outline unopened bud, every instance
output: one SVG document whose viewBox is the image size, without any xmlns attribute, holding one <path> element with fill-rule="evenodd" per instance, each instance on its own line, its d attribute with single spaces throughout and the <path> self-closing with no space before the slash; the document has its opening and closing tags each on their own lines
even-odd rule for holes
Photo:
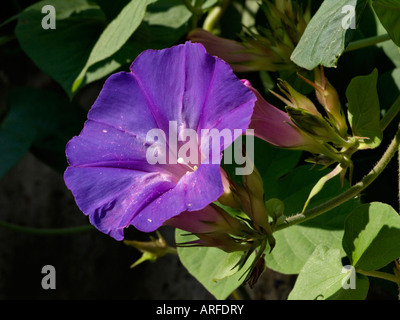
<svg viewBox="0 0 400 320">
<path fill-rule="evenodd" d="M 249 216 L 256 226 L 262 227 L 267 233 L 272 233 L 269 223 L 268 218 L 268 214 L 265 207 L 264 196 L 264 190 L 262 178 L 255 166 L 253 172 L 249 175 L 243 176 L 243 180 L 244 188 L 248 195 L 249 202 L 249 206 L 246 213 Z"/>
<path fill-rule="evenodd" d="M 307 135 L 303 134 L 293 123 L 288 114 L 268 103 L 255 88 L 251 86 L 250 82 L 246 80 L 241 81 L 249 88 L 250 88 L 257 98 L 254 109 L 251 122 L 249 128 L 253 129 L 255 136 L 269 143 L 279 147 L 295 149 L 302 149 L 302 146 L 313 144 L 314 140 Z"/>
<path fill-rule="evenodd" d="M 305 110 L 291 107 L 287 105 L 286 109 L 291 119 L 296 125 L 296 126 L 310 135 L 316 139 L 325 142 L 332 142 L 339 146 L 346 146 L 347 143 L 336 131 L 327 121 L 320 116 L 316 116 L 312 114 Z"/>
<path fill-rule="evenodd" d="M 214 204 L 211 204 L 201 210 L 197 211 L 186 211 L 164 222 L 164 225 L 170 226 L 195 234 L 225 233 L 240 237 L 249 233 L 251 229 L 245 225 L 242 221 L 232 216 L 222 208 Z"/>
<path fill-rule="evenodd" d="M 234 182 L 230 180 L 226 172 L 221 168 L 220 170 L 221 172 L 221 176 L 224 192 L 218 199 L 218 202 L 225 206 L 238 210 L 241 208 L 241 202 L 237 195 L 235 193 L 235 186 Z"/>
<path fill-rule="evenodd" d="M 340 133 L 344 137 L 346 137 L 348 129 L 346 121 L 341 105 L 338 93 L 325 76 L 322 67 L 321 70 L 315 69 L 314 73 L 316 94 L 318 100 L 325 109 L 329 117 Z"/>
<path fill-rule="evenodd" d="M 227 62 L 232 67 L 234 71 L 242 72 L 251 71 L 253 70 L 251 66 L 248 66 L 245 64 L 258 58 L 253 55 L 254 54 L 249 53 L 247 48 L 239 42 L 229 39 L 222 38 L 215 35 L 201 28 L 198 28 L 193 30 L 189 33 L 187 37 L 189 41 L 200 43 L 205 47 L 208 53 L 212 55 L 217 56 Z"/>
<path fill-rule="evenodd" d="M 262 178 L 259 172 L 255 166 L 254 165 L 254 169 L 252 173 L 248 175 L 244 175 L 243 177 L 243 181 L 244 185 L 251 194 L 256 197 L 262 198 L 264 194 L 263 183 Z"/>
<path fill-rule="evenodd" d="M 285 81 L 281 81 L 279 85 L 278 86 L 283 93 L 287 96 L 290 101 L 290 102 L 285 99 L 274 93 L 274 94 L 289 106 L 305 110 L 312 114 L 317 116 L 321 116 L 321 115 L 317 109 L 312 101 L 305 96 L 295 90 L 289 83 Z"/>
</svg>

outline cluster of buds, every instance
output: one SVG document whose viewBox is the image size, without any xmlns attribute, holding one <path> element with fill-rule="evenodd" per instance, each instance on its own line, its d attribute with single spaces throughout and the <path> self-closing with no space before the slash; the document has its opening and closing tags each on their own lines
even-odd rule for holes
<svg viewBox="0 0 400 320">
<path fill-rule="evenodd" d="M 250 126 L 256 136 L 276 146 L 283 148 L 308 151 L 314 155 L 306 161 L 326 167 L 336 163 L 336 167 L 319 181 L 311 192 L 304 208 L 305 209 L 310 199 L 321 189 L 325 182 L 339 174 L 343 185 L 346 172 L 350 171 L 350 182 L 353 166 L 351 159 L 352 155 L 359 149 L 360 145 L 366 138 L 354 136 L 350 133 L 337 91 L 335 89 L 325 76 L 323 67 L 314 69 L 314 82 L 300 75 L 303 80 L 314 88 L 316 97 L 323 110 L 322 114 L 311 100 L 291 87 L 288 82 L 280 80 L 278 87 L 283 95 L 270 91 L 277 97 L 285 103 L 285 112 L 277 108 L 265 101 L 258 91 L 246 80 L 241 81 L 256 94 L 257 99 Z"/>
<path fill-rule="evenodd" d="M 263 70 L 275 72 L 278 71 L 295 71 L 298 67 L 290 60 L 290 56 L 300 40 L 311 18 L 310 2 L 306 7 L 296 1 L 282 0 L 263 0 L 261 7 L 265 15 L 267 24 L 265 27 L 257 26 L 257 30 L 248 28 L 244 29 L 244 34 L 240 35 L 241 42 L 222 38 L 202 29 L 195 29 L 187 36 L 190 41 L 202 43 L 210 54 L 217 56 L 229 63 L 234 71 L 242 72 Z"/>
<path fill-rule="evenodd" d="M 323 67 L 314 69 L 314 83 L 300 75 L 299 76 L 314 88 L 317 99 L 325 111 L 325 116 L 319 112 L 312 101 L 292 88 L 287 82 L 281 81 L 279 88 L 287 98 L 274 93 L 279 98 L 286 104 L 286 111 L 292 122 L 302 133 L 307 135 L 321 146 L 322 150 L 309 150 L 318 156 L 310 160 L 310 162 L 327 166 L 337 162 L 342 168 L 341 173 L 343 181 L 347 168 L 352 166 L 350 158 L 357 149 L 362 138 L 349 135 L 346 119 L 339 98 L 338 93 L 325 76 Z"/>
<path fill-rule="evenodd" d="M 229 187 L 225 192 L 218 200 L 220 204 L 239 210 L 243 215 L 239 218 L 244 221 L 251 230 L 249 234 L 248 243 L 250 245 L 239 264 L 243 266 L 251 254 L 255 252 L 255 256 L 251 265 L 249 268 L 245 282 L 249 283 L 250 287 L 254 285 L 265 269 L 265 251 L 269 246 L 270 253 L 275 245 L 275 240 L 273 236 L 273 228 L 279 217 L 283 214 L 282 210 L 278 215 L 275 205 L 269 205 L 269 201 L 265 202 L 265 197 L 262 177 L 255 166 L 251 174 L 242 176 L 241 184 L 229 179 Z"/>
</svg>

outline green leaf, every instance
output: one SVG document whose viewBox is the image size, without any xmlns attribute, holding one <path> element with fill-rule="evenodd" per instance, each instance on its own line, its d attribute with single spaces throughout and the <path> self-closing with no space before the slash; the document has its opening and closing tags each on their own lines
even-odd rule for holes
<svg viewBox="0 0 400 320">
<path fill-rule="evenodd" d="M 279 178 L 292 170 L 297 164 L 301 156 L 301 151 L 287 150 L 275 147 L 268 143 L 256 137 L 254 139 L 254 161 L 257 169 L 263 178 L 264 188 L 268 188 L 269 185 L 274 185 Z M 236 165 L 227 163 L 226 165 L 223 160 L 224 168 L 232 179 L 240 183 L 242 182 L 242 176 L 235 176 L 235 171 Z"/>
<path fill-rule="evenodd" d="M 328 0 L 323 2 L 319 9 L 309 23 L 299 43 L 293 52 L 291 60 L 298 65 L 306 69 L 311 70 L 320 65 L 327 67 L 335 67 L 339 58 L 344 51 L 354 33 L 355 29 L 343 27 L 343 23 L 345 24 L 349 17 L 349 12 L 341 12 L 345 6 L 352 6 L 355 10 L 355 18 L 357 23 L 368 1 L 366 0 L 344 0 L 330 1 Z"/>
<path fill-rule="evenodd" d="M 148 7 L 142 23 L 134 34 L 134 38 L 135 42 L 146 44 L 149 48 L 161 49 L 169 46 L 175 43 L 189 31 L 189 22 L 192 16 L 192 14 L 183 3 L 183 0 L 163 0 L 150 4 Z"/>
<path fill-rule="evenodd" d="M 290 300 L 329 300 L 333 299 L 338 300 L 364 300 L 368 292 L 369 285 L 369 281 L 367 277 L 358 274 L 355 279 L 355 289 L 350 288 L 344 289 L 343 284 L 347 282 L 349 275 L 343 269 L 341 261 L 341 254 L 339 249 L 333 249 L 322 245 L 317 247 L 305 264 L 300 273 L 296 281 L 295 285 L 288 298 Z"/>
<path fill-rule="evenodd" d="M 231 273 L 229 271 L 237 261 L 238 257 L 238 253 L 227 253 L 217 248 L 197 247 L 178 247 L 178 254 L 181 262 L 188 271 L 212 294 L 219 300 L 224 300 L 236 289 L 242 284 L 245 279 L 244 275 L 246 271 L 250 266 L 251 262 L 253 261 L 251 257 L 240 271 L 233 270 Z M 176 243 L 181 243 L 197 239 L 196 237 L 184 235 L 186 232 L 177 229 L 175 235 L 176 239 Z"/>
<path fill-rule="evenodd" d="M 115 19 L 110 22 L 97 40 L 92 50 L 91 51 L 87 61 L 72 86 L 72 92 L 75 92 L 82 84 L 86 73 L 90 66 L 94 65 L 94 64 L 110 57 L 123 47 L 123 46 L 128 40 L 143 20 L 146 10 L 147 5 L 155 0 L 148 0 L 138 1 L 132 0 L 125 6 Z"/>
<path fill-rule="evenodd" d="M 213 280 L 215 282 L 216 282 L 231 276 L 238 272 L 240 268 L 240 264 L 239 263 L 242 258 L 244 253 L 242 252 L 234 252 L 225 256 L 225 258 L 219 266 L 218 270 Z"/>
<path fill-rule="evenodd" d="M 110 57 L 95 64 L 88 69 L 83 83 L 82 85 L 85 85 L 105 77 L 121 68 L 123 66 L 128 66 L 134 59 L 140 53 L 149 48 L 145 44 L 137 43 L 133 41 L 127 41 L 122 48 Z"/>
<path fill-rule="evenodd" d="M 106 16 L 108 21 L 112 21 L 121 11 L 130 1 L 131 0 L 112 0 L 114 1 L 106 0 L 94 0 L 94 1 L 101 9 Z"/>
<path fill-rule="evenodd" d="M 378 17 L 382 24 L 389 34 L 394 43 L 398 46 L 400 46 L 400 26 L 399 22 L 400 10 L 399 0 L 374 0 L 372 3 L 375 11 Z"/>
<path fill-rule="evenodd" d="M 333 249 L 339 249 L 344 257 L 344 252 L 342 248 L 342 239 L 344 232 L 344 221 L 348 213 L 352 211 L 359 204 L 359 200 L 353 199 L 330 211 L 318 217 L 298 225 L 292 226 L 274 233 L 276 241 L 276 245 L 270 254 L 266 254 L 266 263 L 269 268 L 281 273 L 288 274 L 298 274 L 317 246 L 321 244 L 326 245 Z M 310 165 L 304 165 L 293 170 L 273 183 L 265 190 L 267 199 L 272 198 L 279 198 L 284 202 L 285 210 L 285 214 L 288 216 L 302 211 L 304 203 L 315 184 L 321 177 L 329 173 L 329 170 L 320 171 Z M 337 177 L 328 181 L 323 188 L 310 202 L 309 207 L 312 207 L 322 203 L 346 190 L 349 186 L 347 181 L 342 189 L 340 179 Z"/>
<path fill-rule="evenodd" d="M 15 33 L 22 48 L 38 67 L 58 82 L 69 96 L 73 96 L 72 88 L 75 81 L 88 62 L 89 57 L 97 41 L 107 26 L 107 18 L 100 8 L 87 0 L 76 0 L 70 1 L 56 0 L 41 1 L 23 11 L 19 16 Z M 144 35 L 144 39 L 140 37 L 132 37 L 117 50 L 110 47 L 107 52 L 114 51 L 112 55 L 90 66 L 87 71 L 81 86 L 103 78 L 122 67 L 131 63 L 138 54 L 144 50 L 155 47 L 154 42 L 148 42 Z M 56 29 L 44 30 L 41 26 L 41 21 L 44 16 L 41 12 L 41 8 L 47 4 L 53 5 L 56 10 Z"/>
<path fill-rule="evenodd" d="M 86 73 L 84 84 L 90 83 L 103 77 L 113 72 L 122 66 L 130 64 L 138 54 L 147 49 L 161 49 L 171 46 L 188 32 L 189 24 L 192 14 L 186 7 L 181 0 L 164 0 L 150 3 L 147 7 L 143 20 L 130 39 L 125 43 L 121 49 L 108 58 L 97 63 L 90 67 Z M 104 6 L 104 1 L 99 2 Z M 106 8 L 109 9 L 108 2 Z M 117 15 L 116 12 L 113 17 Z"/>
<path fill-rule="evenodd" d="M 356 136 L 368 138 L 360 146 L 361 149 L 377 148 L 382 141 L 383 133 L 380 126 L 380 104 L 377 89 L 378 72 L 375 68 L 371 75 L 355 77 L 350 83 L 346 91 L 346 95 L 348 102 L 348 119 L 354 135 Z"/>
<path fill-rule="evenodd" d="M 297 165 L 302 154 L 302 152 L 298 151 L 281 149 L 273 146 L 260 139 L 255 138 L 254 153 L 255 164 L 258 170 L 263 178 L 264 188 L 267 189 L 271 186 L 275 185 L 277 180 L 281 177 L 288 173 Z"/>
<path fill-rule="evenodd" d="M 205 0 L 202 6 L 203 11 L 204 10 L 209 9 L 216 5 L 218 2 L 218 0 Z"/>
<path fill-rule="evenodd" d="M 397 68 L 400 68 L 400 48 L 399 48 L 391 41 L 387 41 L 382 43 L 377 44 L 377 46 L 382 48 L 387 56 L 393 63 Z"/>
<path fill-rule="evenodd" d="M 55 93 L 32 88 L 15 88 L 9 95 L 7 101 L 9 111 L 4 120 L 0 125 L 0 178 L 30 149 L 35 156 L 54 168 L 60 171 L 66 170 L 67 162 L 65 156 L 65 145 L 74 135 L 78 134 L 86 117 L 85 113 L 77 105 L 70 103 L 66 97 L 62 97 Z"/>
<path fill-rule="evenodd" d="M 53 0 L 51 1 L 41 1 L 23 11 L 19 16 L 15 32 L 21 46 L 24 51 L 33 61 L 38 67 L 58 82 L 69 96 L 72 96 L 71 89 L 74 81 L 84 66 L 89 56 L 91 50 L 106 24 L 106 19 L 99 7 L 85 0 L 63 1 L 65 0 Z M 54 6 L 56 11 L 56 29 L 52 29 L 44 30 L 40 24 L 44 16 L 41 12 L 41 8 L 48 4 Z"/>
<path fill-rule="evenodd" d="M 367 271 L 377 270 L 385 266 L 400 256 L 400 217 L 396 211 L 390 206 L 384 203 L 374 202 L 375 203 L 365 204 L 355 209 L 347 218 L 345 224 L 345 233 L 343 239 L 343 247 L 354 267 Z"/>
</svg>

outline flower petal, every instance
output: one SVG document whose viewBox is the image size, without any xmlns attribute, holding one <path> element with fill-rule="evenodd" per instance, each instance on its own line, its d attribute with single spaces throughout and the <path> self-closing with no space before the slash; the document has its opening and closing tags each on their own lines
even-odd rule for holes
<svg viewBox="0 0 400 320">
<path fill-rule="evenodd" d="M 168 132 L 168 121 L 178 121 L 178 128 L 189 128 L 194 129 L 213 128 L 222 120 L 230 124 L 227 129 L 246 129 L 250 121 L 251 114 L 256 100 L 252 92 L 245 87 L 234 74 L 229 65 L 220 59 L 209 55 L 201 44 L 188 43 L 163 50 L 149 50 L 142 53 L 132 64 L 131 69 L 141 87 L 145 91 L 152 107 L 158 111 L 153 113 L 158 115 L 160 128 Z M 243 108 L 248 117 L 239 116 L 233 112 L 237 108 Z"/>
<path fill-rule="evenodd" d="M 116 129 L 129 133 L 140 138 L 145 138 L 148 131 L 157 127 L 156 115 L 152 114 L 152 110 L 149 106 L 149 102 L 141 88 L 132 73 L 120 72 L 109 77 L 106 81 L 99 95 L 88 114 L 88 119 L 94 121 L 112 126 Z"/>
<path fill-rule="evenodd" d="M 221 182 L 219 165 L 207 164 L 202 164 L 196 171 L 185 175 L 181 178 L 176 187 L 159 196 L 157 199 L 141 210 L 141 212 L 131 220 L 131 224 L 141 231 L 148 232 L 154 231 L 166 221 L 184 211 L 197 211 L 202 209 L 215 200 L 222 194 L 223 190 Z"/>
<path fill-rule="evenodd" d="M 68 162 L 71 166 L 90 167 L 109 167 L 139 169 L 153 172 L 156 168 L 148 163 L 146 159 L 146 145 L 136 136 L 126 131 L 116 129 L 110 125 L 88 120 L 79 136 L 72 138 L 67 145 L 66 152 Z"/>
<path fill-rule="evenodd" d="M 146 173 L 139 171 L 116 168 L 92 167 L 68 167 L 65 173 L 64 177 L 67 187 L 73 191 L 77 203 L 79 207 L 85 215 L 89 215 L 90 221 L 93 225 L 101 231 L 119 240 L 123 240 L 123 228 L 127 227 L 129 224 L 123 222 L 132 220 L 143 208 L 176 185 L 167 175 L 156 173 Z"/>
</svg>

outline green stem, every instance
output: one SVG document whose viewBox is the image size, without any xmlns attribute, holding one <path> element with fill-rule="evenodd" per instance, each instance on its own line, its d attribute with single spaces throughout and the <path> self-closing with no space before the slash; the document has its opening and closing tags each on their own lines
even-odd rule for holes
<svg viewBox="0 0 400 320">
<path fill-rule="evenodd" d="M 192 22 L 192 29 L 198 28 L 197 27 L 197 25 L 199 20 L 203 14 L 202 5 L 203 1 L 198 2 L 197 0 L 195 6 L 193 6 L 191 1 L 189 0 L 183 0 L 184 3 L 188 10 L 192 12 L 193 13 Z"/>
<path fill-rule="evenodd" d="M 334 208 L 355 197 L 372 183 L 383 171 L 389 163 L 399 148 L 400 142 L 400 128 L 394 138 L 380 160 L 368 174 L 359 182 L 339 195 L 320 205 L 306 211 L 289 217 L 282 223 L 276 226 L 274 231 L 278 231 L 303 222 L 320 215 Z"/>
<path fill-rule="evenodd" d="M 94 230 L 94 227 L 91 225 L 87 225 L 75 227 L 63 228 L 40 228 L 28 227 L 14 224 L 2 221 L 0 221 L 0 226 L 3 227 L 13 230 L 37 235 L 61 235 L 77 233 L 87 231 Z"/>
<path fill-rule="evenodd" d="M 346 52 L 348 52 L 356 50 L 375 45 L 382 42 L 387 41 L 391 39 L 388 33 L 383 35 L 380 35 L 360 40 L 352 42 L 348 45 L 345 51 Z"/>
<path fill-rule="evenodd" d="M 400 278 L 396 276 L 396 275 L 378 271 L 366 271 L 358 269 L 356 269 L 356 272 L 362 274 L 366 276 L 369 276 L 386 280 L 393 282 L 399 285 L 400 285 Z"/>
<path fill-rule="evenodd" d="M 387 127 L 400 111 L 400 95 L 396 100 L 383 117 L 380 122 L 380 127 L 382 130 L 382 131 L 386 129 Z"/>
<path fill-rule="evenodd" d="M 167 246 L 167 250 L 166 252 L 170 254 L 178 255 L 177 249 L 169 246 Z"/>
<path fill-rule="evenodd" d="M 221 5 L 219 5 L 215 7 L 210 11 L 205 20 L 202 28 L 207 31 L 212 32 L 215 28 L 216 25 L 222 16 L 229 4 L 230 0 L 223 0 Z"/>
<path fill-rule="evenodd" d="M 183 0 L 184 3 L 188 10 L 192 12 L 193 14 L 197 16 L 202 14 L 202 10 L 201 7 L 197 7 L 193 6 L 190 0 Z"/>
</svg>

